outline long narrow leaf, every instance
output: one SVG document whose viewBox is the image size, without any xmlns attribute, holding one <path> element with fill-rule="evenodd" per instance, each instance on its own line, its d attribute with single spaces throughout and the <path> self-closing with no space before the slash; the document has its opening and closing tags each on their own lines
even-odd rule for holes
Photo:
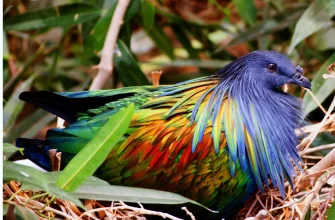
<svg viewBox="0 0 335 220">
<path fill-rule="evenodd" d="M 257 11 L 255 6 L 253 0 L 233 0 L 233 2 L 238 10 L 240 15 L 243 19 L 245 21 L 250 25 L 253 25 L 255 22 L 256 24 L 256 16 Z"/>
<path fill-rule="evenodd" d="M 85 147 L 85 148 L 76 155 L 65 168 L 63 172 L 59 177 L 56 184 L 61 188 L 67 191 L 72 192 L 90 176 L 95 172 L 98 167 L 102 164 L 108 154 L 117 143 L 126 131 L 130 123 L 134 109 L 134 105 L 130 104 L 127 108 L 121 110 L 110 118 L 106 123 L 99 131 L 96 135 Z"/>
<path fill-rule="evenodd" d="M 79 199 L 59 188 L 55 186 L 55 181 L 49 181 L 49 177 L 50 173 L 43 172 L 31 167 L 26 166 L 7 161 L 5 161 L 3 165 L 3 181 L 6 182 L 13 180 L 17 181 L 22 184 L 22 189 L 37 190 L 42 190 L 48 193 L 73 203 L 79 207 L 85 209 Z"/>
<path fill-rule="evenodd" d="M 144 31 L 148 32 L 147 33 L 152 39 L 160 50 L 164 53 L 171 59 L 173 60 L 175 57 L 174 53 L 173 52 L 173 48 L 172 44 L 170 40 L 165 34 L 160 26 L 156 25 L 154 25 L 149 29 Z"/>
<path fill-rule="evenodd" d="M 9 143 L 3 143 L 3 152 L 4 160 L 6 160 L 14 154 L 15 152 L 20 151 L 22 155 L 23 153 L 23 148 L 18 148 L 13 145 Z"/>
<path fill-rule="evenodd" d="M 331 24 L 331 19 L 335 14 L 335 0 L 317 0 L 313 2 L 303 14 L 297 23 L 291 43 L 289 49 L 288 53 L 291 53 L 296 45 L 307 37 L 321 29 L 327 27 Z"/>
<path fill-rule="evenodd" d="M 28 30 L 40 28 L 46 28 L 58 26 L 65 26 L 82 23 L 87 21 L 92 20 L 100 16 L 100 10 L 88 4 L 78 3 L 73 4 L 58 6 L 51 8 L 42 9 L 34 12 L 30 12 L 10 18 L 4 21 L 4 30 Z"/>
<path fill-rule="evenodd" d="M 33 81 L 36 77 L 36 75 L 32 75 L 32 76 L 21 84 L 19 86 L 14 92 L 4 107 L 3 118 L 4 137 L 5 135 L 9 133 L 14 124 L 15 121 L 18 115 L 21 111 L 23 107 L 24 103 L 20 100 L 19 99 L 19 95 L 24 91 L 29 90 L 30 87 Z"/>
<path fill-rule="evenodd" d="M 149 85 L 149 82 L 136 61 L 131 52 L 126 45 L 122 40 L 118 40 L 117 44 L 120 51 L 120 53 L 115 54 L 114 59 L 115 66 L 118 71 L 120 80 L 121 80 L 125 87 L 126 86 L 134 86 L 145 85 Z"/>
<path fill-rule="evenodd" d="M 135 202 L 139 202 L 145 204 L 176 204 L 191 203 L 205 208 L 210 211 L 214 212 L 216 211 L 211 210 L 197 202 L 177 194 L 163 191 L 148 189 L 133 187 L 118 186 L 110 185 L 106 182 L 93 176 L 89 176 L 82 185 L 79 186 L 71 195 L 63 191 L 64 195 L 61 193 L 62 198 L 69 196 L 68 200 L 77 204 L 80 201 L 76 199 L 91 199 L 103 201 L 114 201 Z M 10 162 L 5 162 L 5 171 L 4 177 L 5 181 L 12 180 L 17 180 L 32 189 L 37 190 L 44 190 L 59 197 L 62 190 L 58 188 L 56 188 L 55 183 L 61 174 L 62 175 L 63 171 L 55 172 L 42 172 L 32 168 Z M 37 181 L 35 185 L 31 184 L 38 178 L 44 182 Z M 29 175 L 28 177 L 24 175 Z"/>
</svg>

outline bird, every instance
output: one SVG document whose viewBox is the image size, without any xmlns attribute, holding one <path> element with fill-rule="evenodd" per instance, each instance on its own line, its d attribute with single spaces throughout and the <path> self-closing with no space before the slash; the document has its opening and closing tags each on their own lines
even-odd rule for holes
<svg viewBox="0 0 335 220">
<path fill-rule="evenodd" d="M 275 51 L 257 50 L 243 56 L 228 64 L 213 75 L 189 80 L 171 85 L 126 87 L 108 90 L 72 92 L 28 91 L 20 94 L 20 99 L 36 105 L 68 122 L 68 126 L 64 128 L 53 128 L 47 131 L 45 140 L 21 138 L 17 139 L 16 146 L 25 148 L 25 156 L 47 170 L 52 170 L 48 151 L 53 148 L 62 153 L 62 168 L 66 165 L 97 133 L 110 117 L 133 102 L 135 109 L 129 128 L 117 145 L 107 156 L 94 175 L 113 185 L 133 186 L 161 190 L 180 194 L 219 212 L 215 219 L 229 218 L 241 208 L 244 202 L 259 189 L 262 193 L 271 179 L 273 187 L 278 189 L 285 198 L 285 178 L 291 183 L 296 175 L 296 168 L 301 169 L 301 161 L 296 146 L 300 142 L 294 131 L 299 127 L 302 120 L 301 101 L 296 97 L 283 91 L 282 87 L 287 84 L 295 84 L 303 88 L 311 89 L 311 82 L 302 75 L 303 69 L 299 66 L 295 66 L 286 55 Z"/>
</svg>

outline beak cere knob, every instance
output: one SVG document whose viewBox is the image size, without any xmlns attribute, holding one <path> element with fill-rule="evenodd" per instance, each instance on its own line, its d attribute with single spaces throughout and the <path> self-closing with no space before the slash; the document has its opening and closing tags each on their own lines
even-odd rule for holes
<svg viewBox="0 0 335 220">
<path fill-rule="evenodd" d="M 296 72 L 294 73 L 294 77 L 297 78 L 301 78 L 302 76 L 303 70 L 304 69 L 299 66 L 296 67 Z"/>
<path fill-rule="evenodd" d="M 293 81 L 294 79 L 293 83 L 294 83 L 308 89 L 311 89 L 311 85 L 310 81 L 306 78 L 302 76 L 303 68 L 302 68 L 299 66 L 297 66 L 296 69 L 296 71 L 293 76 Z"/>
<path fill-rule="evenodd" d="M 303 72 L 303 68 L 298 65 L 296 68 L 296 72 L 297 72 L 302 74 Z"/>
</svg>

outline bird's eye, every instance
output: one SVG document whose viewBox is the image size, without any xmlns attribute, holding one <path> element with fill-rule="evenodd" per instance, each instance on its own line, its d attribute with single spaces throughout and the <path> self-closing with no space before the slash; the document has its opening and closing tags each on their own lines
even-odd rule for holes
<svg viewBox="0 0 335 220">
<path fill-rule="evenodd" d="M 267 69 L 271 72 L 273 72 L 277 71 L 277 65 L 272 63 L 271 63 L 267 65 Z"/>
</svg>

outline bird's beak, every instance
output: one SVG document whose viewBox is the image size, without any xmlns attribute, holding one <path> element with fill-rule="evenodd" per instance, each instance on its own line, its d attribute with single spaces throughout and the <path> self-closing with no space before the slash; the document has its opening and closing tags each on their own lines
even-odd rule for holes
<svg viewBox="0 0 335 220">
<path fill-rule="evenodd" d="M 296 67 L 296 72 L 294 73 L 292 77 L 293 79 L 292 83 L 293 83 L 300 86 L 305 88 L 307 89 L 311 89 L 311 83 L 306 77 L 302 76 L 302 73 L 303 69 L 299 66 Z"/>
</svg>

